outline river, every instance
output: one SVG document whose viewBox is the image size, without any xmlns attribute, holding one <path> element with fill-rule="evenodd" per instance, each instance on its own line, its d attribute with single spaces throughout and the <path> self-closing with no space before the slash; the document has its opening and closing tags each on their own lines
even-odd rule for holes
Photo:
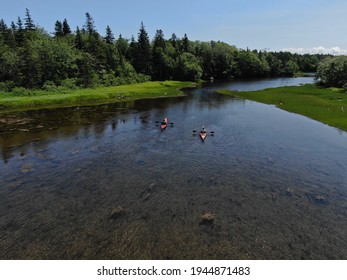
<svg viewBox="0 0 347 280">
<path fill-rule="evenodd" d="M 0 114 L 0 259 L 347 259 L 347 133 L 299 115 L 280 110 L 276 107 L 216 94 L 214 90 L 220 88 L 248 90 L 313 82 L 312 78 L 284 78 L 276 79 L 237 81 L 230 83 L 214 83 L 192 90 L 184 97 L 147 100 L 90 107 L 67 108 Z M 209 133 L 203 143 L 194 131 L 198 131 L 203 124 Z M 164 131 L 160 130 L 159 123 L 166 115 L 171 123 Z M 211 220 L 206 220 L 206 214 L 210 214 Z"/>
</svg>

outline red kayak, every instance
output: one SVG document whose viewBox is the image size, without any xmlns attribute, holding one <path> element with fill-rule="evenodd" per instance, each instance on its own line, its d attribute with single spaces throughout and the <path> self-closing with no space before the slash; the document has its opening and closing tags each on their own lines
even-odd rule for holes
<svg viewBox="0 0 347 280">
<path fill-rule="evenodd" d="M 207 135 L 207 132 L 205 131 L 200 131 L 200 136 L 203 141 L 204 141 Z"/>
<path fill-rule="evenodd" d="M 161 123 L 161 128 L 162 130 L 166 128 L 167 126 L 168 121 L 166 117 Z"/>
</svg>

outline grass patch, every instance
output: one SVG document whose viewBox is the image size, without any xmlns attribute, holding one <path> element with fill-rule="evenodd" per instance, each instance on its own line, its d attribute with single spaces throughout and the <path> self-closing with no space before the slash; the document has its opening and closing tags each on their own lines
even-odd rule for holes
<svg viewBox="0 0 347 280">
<path fill-rule="evenodd" d="M 49 92 L 40 90 L 27 92 L 25 96 L 18 96 L 18 93 L 13 93 L 9 92 L 3 93 L 0 92 L 0 111 L 19 110 L 23 110 L 37 108 L 88 105 L 129 101 L 140 99 L 177 96 L 182 95 L 181 89 L 195 87 L 194 83 L 190 82 L 168 81 L 162 82 L 147 82 L 143 83 L 110 87 L 104 87 L 93 89 L 81 89 L 72 91 L 60 92 Z"/>
<path fill-rule="evenodd" d="M 333 88 L 325 89 L 316 87 L 315 85 L 305 85 L 301 86 L 274 88 L 256 91 L 242 91 L 220 90 L 218 92 L 263 103 L 276 105 L 277 107 L 287 111 L 303 115 L 326 124 L 336 127 L 343 130 L 347 131 L 347 95 L 344 91 Z"/>
</svg>

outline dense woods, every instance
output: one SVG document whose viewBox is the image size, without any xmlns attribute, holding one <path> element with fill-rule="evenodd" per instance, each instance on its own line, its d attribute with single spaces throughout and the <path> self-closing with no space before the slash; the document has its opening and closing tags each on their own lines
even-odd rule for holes
<svg viewBox="0 0 347 280">
<path fill-rule="evenodd" d="M 320 85 L 327 87 L 338 87 L 347 90 L 347 56 L 338 56 L 336 57 L 330 57 L 325 59 L 319 63 L 318 68 L 316 73 L 316 77 Z"/>
<path fill-rule="evenodd" d="M 170 38 L 166 39 L 162 30 L 157 30 L 153 39 L 150 39 L 143 23 L 141 23 L 137 38 L 133 37 L 129 39 L 124 38 L 120 35 L 116 38 L 110 26 L 105 27 L 105 34 L 101 35 L 96 29 L 93 17 L 87 12 L 84 27 L 78 27 L 73 31 L 66 19 L 56 21 L 52 34 L 37 26 L 32 18 L 27 8 L 23 21 L 19 16 L 16 22 L 7 23 L 0 19 L 0 91 L 19 91 L 25 88 L 39 88 L 54 91 L 64 88 L 93 87 L 99 85 L 109 86 L 134 83 L 151 80 L 188 80 L 193 81 L 201 79 L 225 79 L 245 77 L 292 76 L 300 72 L 316 72 L 319 62 L 326 58 L 326 55 L 300 55 L 287 52 L 273 52 L 243 49 L 218 41 L 204 42 L 190 40 L 186 34 L 181 38 L 172 33 Z M 324 62 L 323 66 L 318 67 L 320 73 L 326 75 L 328 62 Z M 341 67 L 332 60 L 335 68 Z"/>
</svg>

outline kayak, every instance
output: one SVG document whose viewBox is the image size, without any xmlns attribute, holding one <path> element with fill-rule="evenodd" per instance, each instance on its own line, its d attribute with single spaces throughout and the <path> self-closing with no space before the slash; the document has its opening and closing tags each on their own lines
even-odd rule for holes
<svg viewBox="0 0 347 280">
<path fill-rule="evenodd" d="M 161 128 L 162 130 L 166 128 L 167 126 L 168 121 L 166 117 L 161 123 Z"/>
<path fill-rule="evenodd" d="M 205 139 L 207 135 L 207 132 L 205 131 L 200 131 L 200 136 L 202 140 L 206 140 Z"/>
</svg>

